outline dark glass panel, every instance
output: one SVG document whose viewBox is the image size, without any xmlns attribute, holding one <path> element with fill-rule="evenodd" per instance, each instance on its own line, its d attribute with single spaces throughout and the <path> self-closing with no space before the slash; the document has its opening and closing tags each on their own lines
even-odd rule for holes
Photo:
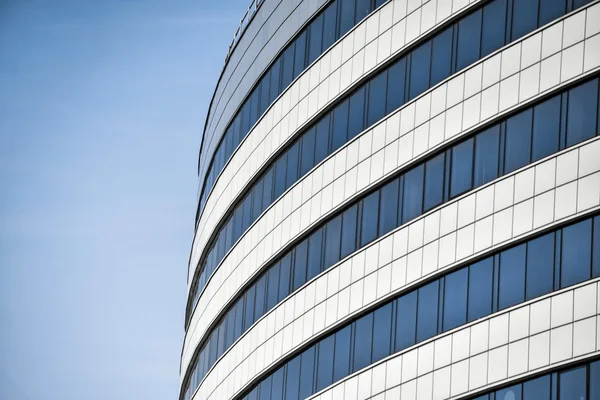
<svg viewBox="0 0 600 400">
<path fill-rule="evenodd" d="M 271 68 L 270 78 L 271 80 L 270 84 L 270 88 L 269 105 L 273 102 L 281 92 L 280 84 L 281 70 L 281 58 L 278 58 Z"/>
<path fill-rule="evenodd" d="M 506 250 L 500 254 L 499 291 L 499 309 L 503 309 L 524 301 L 525 275 L 526 245 L 523 244 L 516 247 Z"/>
<path fill-rule="evenodd" d="M 425 185 L 424 208 L 425 212 L 443 202 L 444 184 L 444 175 L 445 153 L 443 153 L 426 162 L 425 167 Z"/>
<path fill-rule="evenodd" d="M 565 0 L 540 0 L 539 17 L 539 25 L 537 26 L 542 26 L 556 19 L 565 14 L 565 8 L 566 4 Z"/>
<path fill-rule="evenodd" d="M 373 313 L 369 313 L 356 321 L 355 324 L 354 349 L 353 366 L 352 371 L 356 371 L 370 364 L 371 360 L 372 337 L 373 331 Z"/>
<path fill-rule="evenodd" d="M 343 258 L 354 251 L 356 248 L 357 217 L 357 213 L 358 207 L 355 205 L 345 211 L 342 215 L 342 225 L 343 223 L 342 231 L 341 252 L 340 257 Z"/>
<path fill-rule="evenodd" d="M 533 137 L 532 142 L 532 161 L 534 162 L 555 153 L 559 150 L 559 138 L 561 107 L 561 96 L 559 95 L 547 100 L 540 104 L 534 107 Z"/>
<path fill-rule="evenodd" d="M 528 109 L 508 119 L 506 123 L 506 136 L 505 163 L 504 174 L 509 173 L 529 163 L 530 158 L 532 123 L 532 110 Z"/>
<path fill-rule="evenodd" d="M 281 85 L 282 91 L 291 83 L 294 77 L 294 61 L 295 41 L 293 41 L 284 52 L 282 58 L 282 64 Z"/>
<path fill-rule="evenodd" d="M 261 81 L 260 88 L 260 98 L 258 114 L 262 115 L 269 105 L 270 97 L 270 69 L 265 75 Z M 243 123 L 242 128 L 243 132 L 248 132 L 250 126 L 245 122 L 243 117 L 242 121 Z"/>
<path fill-rule="evenodd" d="M 407 172 L 404 176 L 403 196 L 402 207 L 403 205 L 402 218 L 402 223 L 408 222 L 422 213 L 423 191 L 423 184 L 424 166 L 420 165 Z"/>
<path fill-rule="evenodd" d="M 600 361 L 595 361 L 590 364 L 589 375 L 590 375 L 589 379 L 590 383 L 590 400 L 600 400 Z"/>
<path fill-rule="evenodd" d="M 359 133 L 363 130 L 364 126 L 365 91 L 364 86 L 356 91 L 350 98 L 349 115 L 348 136 L 348 140 L 352 139 Z"/>
<path fill-rule="evenodd" d="M 256 285 L 255 306 L 254 317 L 254 321 L 258 320 L 259 318 L 263 316 L 265 312 L 266 290 L 266 275 L 263 275 L 262 278 L 257 281 Z"/>
<path fill-rule="evenodd" d="M 329 152 L 329 148 L 330 122 L 330 114 L 326 114 L 316 125 L 316 135 L 315 158 L 315 165 L 325 159 Z"/>
<path fill-rule="evenodd" d="M 379 237 L 390 231 L 398 226 L 398 214 L 399 186 L 399 180 L 396 179 L 385 185 L 381 190 L 380 212 Z"/>
<path fill-rule="evenodd" d="M 460 20 L 458 25 L 457 55 L 456 60 L 456 71 L 461 70 L 479 59 L 481 34 L 482 10 L 479 10 Z"/>
<path fill-rule="evenodd" d="M 431 41 L 429 41 L 414 49 L 411 55 L 410 83 L 408 100 L 411 100 L 428 89 L 429 85 L 430 63 L 431 47 Z"/>
<path fill-rule="evenodd" d="M 310 396 L 314 391 L 314 378 L 316 345 L 304 351 L 301 355 L 301 361 L 300 384 L 299 398 L 304 399 Z"/>
<path fill-rule="evenodd" d="M 331 149 L 332 153 L 346 143 L 347 139 L 348 127 L 348 115 L 349 101 L 347 100 L 342 103 L 336 107 L 333 111 L 333 125 L 332 130 Z"/>
<path fill-rule="evenodd" d="M 333 377 L 334 355 L 334 343 L 335 335 L 332 335 L 320 341 L 318 347 L 319 348 L 318 359 L 317 377 L 316 392 L 328 386 L 331 385 Z"/>
<path fill-rule="evenodd" d="M 532 299 L 547 293 L 550 293 L 553 289 L 554 263 L 554 233 L 550 233 L 528 242 L 527 247 L 527 267 L 526 290 L 526 300 Z"/>
<path fill-rule="evenodd" d="M 241 297 L 236 303 L 235 307 L 234 328 L 234 338 L 238 338 L 241 335 L 243 327 L 243 315 L 244 297 Z"/>
<path fill-rule="evenodd" d="M 350 362 L 351 340 L 352 326 L 350 325 L 335 333 L 335 351 L 334 368 L 333 381 L 335 382 L 349 374 L 350 370 Z"/>
<path fill-rule="evenodd" d="M 378 361 L 391 354 L 390 348 L 392 337 L 392 310 L 393 312 L 392 303 L 389 303 L 379 308 L 374 311 L 374 322 L 373 345 L 372 363 Z"/>
<path fill-rule="evenodd" d="M 282 300 L 289 295 L 290 291 L 290 285 L 292 277 L 291 253 L 289 253 L 284 256 L 280 262 L 280 273 L 279 286 L 278 301 Z"/>
<path fill-rule="evenodd" d="M 324 52 L 327 49 L 335 42 L 336 36 L 336 28 L 337 6 L 337 1 L 334 0 L 327 8 L 323 13 L 324 17 L 324 24 L 323 41 L 322 48 Z"/>
<path fill-rule="evenodd" d="M 320 55 L 322 50 L 323 32 L 323 16 L 321 13 L 310 25 L 309 45 L 308 52 L 307 65 L 309 65 Z"/>
<path fill-rule="evenodd" d="M 259 395 L 258 390 L 260 388 L 256 387 L 247 395 L 247 400 L 259 400 L 258 393 Z"/>
<path fill-rule="evenodd" d="M 504 45 L 506 18 L 506 0 L 495 0 L 487 4 L 483 9 L 483 15 L 481 47 L 481 56 L 484 57 L 503 46 Z"/>
<path fill-rule="evenodd" d="M 307 276 L 306 281 L 307 281 L 318 275 L 321 271 L 322 258 L 323 236 L 323 230 L 322 228 L 310 235 L 308 239 L 309 243 L 309 250 L 307 270 Z"/>
<path fill-rule="evenodd" d="M 406 63 L 406 59 L 402 58 L 389 68 L 388 73 L 388 78 L 386 96 L 386 113 L 389 113 L 404 104 L 405 84 Z"/>
<path fill-rule="evenodd" d="M 278 198 L 285 191 L 286 187 L 286 172 L 287 156 L 284 152 L 277 160 L 274 167 L 275 171 L 275 181 L 274 194 L 274 198 Z"/>
<path fill-rule="evenodd" d="M 262 205 L 263 187 L 263 180 L 259 180 L 254 187 L 252 194 L 253 200 L 252 215 L 251 219 L 254 221 L 257 219 L 261 212 Z"/>
<path fill-rule="evenodd" d="M 518 384 L 508 388 L 497 390 L 494 397 L 498 400 L 522 400 L 522 384 Z"/>
<path fill-rule="evenodd" d="M 595 79 L 584 84 L 571 89 L 568 96 L 567 137 L 567 147 L 577 144 L 594 136 L 596 132 L 597 107 L 598 91 L 598 80 Z"/>
<path fill-rule="evenodd" d="M 523 400 L 551 399 L 550 394 L 551 388 L 550 383 L 550 375 L 546 375 L 523 383 Z"/>
<path fill-rule="evenodd" d="M 279 276 L 280 264 L 278 263 L 271 267 L 268 272 L 268 285 L 267 306 L 267 310 L 272 309 L 276 305 L 278 301 L 279 289 Z"/>
<path fill-rule="evenodd" d="M 307 259 L 308 243 L 308 239 L 306 239 L 296 246 L 294 253 L 295 253 L 294 262 L 294 278 L 292 290 L 293 292 L 306 282 Z"/>
<path fill-rule="evenodd" d="M 272 398 L 271 397 L 271 388 L 272 376 L 270 375 L 262 381 L 259 386 L 260 399 L 263 400 Z"/>
<path fill-rule="evenodd" d="M 252 285 L 246 293 L 245 300 L 245 313 L 244 320 L 243 331 L 247 330 L 254 322 L 254 311 L 255 289 L 255 285 Z"/>
<path fill-rule="evenodd" d="M 450 196 L 454 197 L 472 188 L 473 155 L 473 145 L 474 139 L 470 139 L 452 148 L 452 162 L 451 171 Z"/>
<path fill-rule="evenodd" d="M 297 356 L 287 363 L 286 373 L 285 388 L 285 400 L 298 400 L 299 398 L 300 367 L 301 361 L 301 356 Z"/>
<path fill-rule="evenodd" d="M 354 26 L 355 12 L 355 0 L 340 0 L 340 18 L 338 38 L 342 36 L 347 32 Z"/>
<path fill-rule="evenodd" d="M 433 86 L 445 79 L 451 75 L 452 44 L 453 32 L 453 27 L 451 26 L 439 34 L 433 39 L 432 48 L 431 84 Z"/>
<path fill-rule="evenodd" d="M 587 379 L 586 374 L 586 366 L 582 366 L 571 370 L 559 373 L 559 400 L 578 400 L 587 398 L 586 389 L 586 383 Z"/>
<path fill-rule="evenodd" d="M 386 89 L 387 85 L 387 71 L 384 71 L 369 81 L 369 93 L 367 119 L 367 126 L 370 126 L 382 118 L 385 114 Z"/>
<path fill-rule="evenodd" d="M 298 171 L 299 145 L 297 141 L 287 152 L 287 157 L 286 180 L 286 188 L 288 188 L 294 183 L 295 183 L 298 178 Z"/>
<path fill-rule="evenodd" d="M 417 327 L 417 343 L 433 336 L 437 334 L 438 306 L 439 281 L 434 281 L 423 287 L 418 290 L 418 304 Z"/>
<path fill-rule="evenodd" d="M 315 164 L 314 160 L 315 154 L 315 137 L 316 129 L 313 127 L 307 132 L 303 135 L 302 140 L 301 167 L 300 165 L 300 176 L 304 176 Z"/>
<path fill-rule="evenodd" d="M 371 1 L 369 0 L 354 0 L 356 1 L 356 5 L 355 24 L 359 22 L 370 13 L 371 9 Z"/>
<path fill-rule="evenodd" d="M 295 46 L 294 69 L 294 78 L 298 76 L 304 69 L 307 64 L 305 60 L 306 54 L 306 46 L 307 34 L 305 29 L 297 38 L 295 41 Z"/>
<path fill-rule="evenodd" d="M 273 172 L 273 168 L 270 168 L 266 173 L 263 179 L 264 181 L 263 187 L 262 206 L 262 212 L 273 202 L 273 179 L 274 181 Z"/>
<path fill-rule="evenodd" d="M 474 264 L 469 267 L 469 283 L 468 306 L 468 323 L 482 317 L 488 315 L 492 312 L 492 294 L 493 272 L 493 257 L 489 257 Z"/>
<path fill-rule="evenodd" d="M 443 322 L 443 331 L 447 331 L 466 323 L 467 319 L 467 297 L 468 275 L 468 268 L 463 268 L 446 276 L 445 280 L 444 299 Z"/>
<path fill-rule="evenodd" d="M 498 177 L 498 162 L 499 140 L 499 125 L 496 125 L 477 135 L 475 139 L 475 156 L 474 179 L 474 187 L 478 187 Z"/>
<path fill-rule="evenodd" d="M 562 257 L 561 268 L 561 288 L 566 287 L 581 282 L 590 278 L 591 256 L 591 233 L 592 223 L 591 219 L 588 219 L 564 228 L 562 232 L 562 244 L 561 253 Z"/>
<path fill-rule="evenodd" d="M 538 14 L 538 6 L 539 8 L 538 0 L 513 0 L 512 26 L 511 35 L 511 40 L 514 41 L 537 28 Z"/>
<path fill-rule="evenodd" d="M 279 399 L 283 398 L 284 378 L 285 366 L 278 369 L 273 375 L 271 389 L 271 399 Z"/>
<path fill-rule="evenodd" d="M 379 191 L 376 191 L 365 198 L 362 202 L 361 236 L 361 247 L 375 239 L 377 237 L 379 202 Z"/>
<path fill-rule="evenodd" d="M 326 227 L 325 253 L 325 257 L 324 266 L 326 269 L 336 263 L 340 258 L 340 244 L 342 232 L 342 214 L 329 222 Z"/>
<path fill-rule="evenodd" d="M 593 238 L 593 248 L 592 269 L 592 277 L 594 278 L 600 276 L 600 217 L 595 217 L 593 221 L 593 231 L 594 229 Z"/>
</svg>

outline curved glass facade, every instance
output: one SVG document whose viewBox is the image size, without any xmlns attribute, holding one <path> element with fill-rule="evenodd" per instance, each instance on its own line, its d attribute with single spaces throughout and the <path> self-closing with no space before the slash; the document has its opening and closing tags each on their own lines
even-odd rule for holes
<svg viewBox="0 0 600 400">
<path fill-rule="evenodd" d="M 216 180 L 231 155 L 271 103 L 334 42 L 366 18 L 367 31 L 389 18 L 388 30 L 366 33 L 380 47 L 401 28 L 406 36 L 417 22 L 425 34 L 404 48 L 337 96 L 335 103 L 319 112 L 282 150 L 261 156 L 266 167 L 241 190 L 211 232 L 195 267 L 185 309 L 186 336 L 182 356 L 180 400 L 230 398 L 249 400 L 323 398 L 379 398 L 400 395 L 399 381 L 377 378 L 376 369 L 394 359 L 438 343 L 439 339 L 510 313 L 513 331 L 512 312 L 525 306 L 530 324 L 552 315 L 549 345 L 553 355 L 539 358 L 530 346 L 528 355 L 545 367 L 518 375 L 512 381 L 487 379 L 483 386 L 449 391 L 440 397 L 432 372 L 429 383 L 402 391 L 403 398 L 544 399 L 600 399 L 600 343 L 583 353 L 572 346 L 569 358 L 556 358 L 562 344 L 576 339 L 589 346 L 600 330 L 600 164 L 591 152 L 597 152 L 600 132 L 600 0 L 483 0 L 469 5 L 450 0 L 452 12 L 444 10 L 443 0 L 416 3 L 405 0 L 325 0 L 265 72 L 233 117 L 209 165 L 198 210 L 199 218 Z M 405 160 L 362 188 L 314 216 L 314 209 L 298 234 L 269 245 L 274 248 L 262 258 L 245 258 L 251 249 L 240 249 L 246 271 L 222 261 L 240 244 L 261 218 L 288 218 L 264 212 L 318 166 L 334 156 L 352 141 L 381 131 L 367 129 L 383 122 L 385 136 L 395 112 L 410 107 L 441 84 L 447 87 L 441 110 L 453 108 L 452 91 L 478 85 L 461 106 L 461 113 L 483 113 L 484 97 L 493 91 L 480 82 L 497 73 L 496 110 L 478 127 L 448 134 L 450 113 L 442 125 L 426 122 L 427 130 L 440 129 L 441 140 Z M 460 258 L 443 268 L 426 268 L 425 263 L 432 261 L 422 229 L 439 232 L 434 261 L 442 258 L 441 231 L 449 215 L 460 221 L 471 211 L 467 198 L 487 203 L 495 244 L 473 252 L 480 231 L 471 220 L 471 236 L 459 233 L 460 224 L 443 234 L 454 236 L 453 253 L 470 246 L 473 257 Z M 419 270 L 409 283 L 391 283 L 391 291 L 380 293 L 382 275 L 376 274 L 359 287 L 366 300 L 362 308 L 339 303 L 354 301 L 329 279 L 340 279 L 341 266 L 361 255 L 371 275 L 383 251 L 391 252 L 385 268 L 411 268 L 410 257 L 419 252 Z M 556 324 L 565 314 L 584 315 L 580 299 L 558 308 L 567 293 L 581 294 L 590 281 L 595 313 L 574 328 Z M 392 259 L 391 238 L 401 231 L 408 235 L 404 266 Z M 498 184 L 520 180 L 520 188 L 531 185 L 531 200 L 517 200 L 516 185 L 504 194 Z M 526 90 L 536 84 L 536 94 L 509 107 L 501 107 L 504 98 Z M 417 365 L 403 360 L 402 387 L 406 374 L 417 377 Z M 437 25 L 424 22 L 430 12 L 449 13 Z M 496 234 L 510 224 L 508 239 L 496 246 Z M 348 397 L 333 389 L 351 384 L 358 388 Z M 498 204 L 514 204 L 515 210 L 505 214 Z M 211 285 L 222 264 L 227 272 Z M 472 82 L 473 68 L 479 68 L 479 83 Z M 571 330 L 571 336 L 557 336 L 556 329 Z M 514 74 L 520 74 L 515 87 L 507 83 Z M 430 225 L 434 214 L 440 215 L 437 228 Z M 550 311 L 531 305 L 546 301 Z M 465 80 L 464 88 L 453 83 L 458 77 Z M 453 203 L 456 214 L 443 213 Z M 481 194 L 494 186 L 492 197 Z M 480 63 L 496 57 L 498 64 Z M 465 344 L 454 343 L 452 354 Z M 529 328 L 526 336 L 542 331 Z M 386 150 L 385 157 L 400 155 Z M 560 78 L 548 84 L 551 75 Z M 343 179 L 361 179 L 354 174 Z M 504 223 L 500 214 L 512 220 Z"/>
</svg>

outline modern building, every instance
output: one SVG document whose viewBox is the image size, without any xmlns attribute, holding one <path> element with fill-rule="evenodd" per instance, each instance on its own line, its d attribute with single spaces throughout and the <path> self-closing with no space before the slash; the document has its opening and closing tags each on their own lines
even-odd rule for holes
<svg viewBox="0 0 600 400">
<path fill-rule="evenodd" d="M 264 0 L 250 6 L 231 45 L 209 109 L 197 166 L 200 180 L 196 226 L 189 264 L 188 294 L 182 355 L 180 400 L 217 399 L 425 399 L 472 398 L 493 400 L 600 399 L 600 0 Z"/>
</svg>

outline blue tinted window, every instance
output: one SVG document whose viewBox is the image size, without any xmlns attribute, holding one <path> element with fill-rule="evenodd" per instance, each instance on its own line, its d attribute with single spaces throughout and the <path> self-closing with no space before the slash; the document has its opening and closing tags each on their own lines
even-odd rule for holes
<svg viewBox="0 0 600 400">
<path fill-rule="evenodd" d="M 396 179 L 384 186 L 381 190 L 380 213 L 379 236 L 381 236 L 398 226 L 398 209 L 399 187 L 399 180 Z"/>
<path fill-rule="evenodd" d="M 586 367 L 585 366 L 563 372 L 559 374 L 559 400 L 569 399 L 578 400 L 587 398 L 586 389 Z"/>
<path fill-rule="evenodd" d="M 353 363 L 353 367 L 352 371 L 356 371 L 370 364 L 371 360 L 372 335 L 373 327 L 373 313 L 369 313 L 355 322 L 354 352 Z"/>
<path fill-rule="evenodd" d="M 324 159 L 328 154 L 329 147 L 330 121 L 330 115 L 328 114 L 317 123 L 316 130 L 315 162 L 315 165 Z"/>
<path fill-rule="evenodd" d="M 565 11 L 565 0 L 541 0 L 539 11 L 539 26 L 544 25 L 564 15 Z"/>
<path fill-rule="evenodd" d="M 428 161 L 425 165 L 425 185 L 424 208 L 424 212 L 442 203 L 443 199 L 444 183 L 444 174 L 445 152 Z"/>
<path fill-rule="evenodd" d="M 287 157 L 285 153 L 276 161 L 274 169 L 275 169 L 275 180 L 274 193 L 274 197 L 277 198 L 285 191 L 286 187 L 286 171 Z"/>
<path fill-rule="evenodd" d="M 324 17 L 323 34 L 323 42 L 322 47 L 323 51 L 329 48 L 334 42 L 336 38 L 335 35 L 336 25 L 337 3 L 336 1 L 333 1 L 327 8 L 323 13 Z"/>
<path fill-rule="evenodd" d="M 495 179 L 498 175 L 498 160 L 499 138 L 499 125 L 491 127 L 487 130 L 477 135 L 475 139 L 475 155 L 474 178 L 474 187 L 478 187 Z"/>
<path fill-rule="evenodd" d="M 237 301 L 235 308 L 234 327 L 234 337 L 236 338 L 240 336 L 242 332 L 243 326 L 243 314 L 244 298 L 242 297 L 241 299 Z"/>
<path fill-rule="evenodd" d="M 299 398 L 304 399 L 311 395 L 314 391 L 314 386 L 313 382 L 315 365 L 315 347 L 317 346 L 313 346 L 308 349 L 302 353 L 301 358 L 300 385 Z"/>
<path fill-rule="evenodd" d="M 342 216 L 343 229 L 342 230 L 341 253 L 340 257 L 342 258 L 346 256 L 352 252 L 356 249 L 356 236 L 357 210 L 357 206 L 355 205 L 344 212 Z"/>
<path fill-rule="evenodd" d="M 482 12 L 483 11 L 479 10 L 474 13 L 461 20 L 458 25 L 457 63 L 456 70 L 460 70 L 471 64 L 479 58 L 481 32 Z"/>
<path fill-rule="evenodd" d="M 254 321 L 258 320 L 265 312 L 265 306 L 266 284 L 266 276 L 262 275 L 263 276 L 256 284 L 255 306 Z"/>
<path fill-rule="evenodd" d="M 335 108 L 333 112 L 333 120 L 332 143 L 331 148 L 332 152 L 336 150 L 346 143 L 347 139 L 348 125 L 348 113 L 349 101 L 345 101 Z"/>
<path fill-rule="evenodd" d="M 550 375 L 546 375 L 539 378 L 529 381 L 523 383 L 523 400 L 551 399 L 550 394 Z"/>
<path fill-rule="evenodd" d="M 422 210 L 423 184 L 423 173 L 424 169 L 423 164 L 407 172 L 404 176 L 403 201 L 402 223 L 406 223 L 421 214 Z"/>
<path fill-rule="evenodd" d="M 559 149 L 559 136 L 561 108 L 561 96 L 556 96 L 534 107 L 533 137 L 532 140 L 532 161 L 537 161 L 551 154 L 556 153 Z"/>
<path fill-rule="evenodd" d="M 418 304 L 417 327 L 417 343 L 433 336 L 437 333 L 438 307 L 438 295 L 439 281 L 435 281 L 418 290 Z"/>
<path fill-rule="evenodd" d="M 562 232 L 562 244 L 561 281 L 561 287 L 566 287 L 590 278 L 591 252 L 591 220 L 589 219 L 564 228 Z"/>
<path fill-rule="evenodd" d="M 293 287 L 292 291 L 294 291 L 306 282 L 307 255 L 308 245 L 308 240 L 305 240 L 297 246 L 295 250 L 294 267 L 294 276 Z"/>
<path fill-rule="evenodd" d="M 453 197 L 458 195 L 470 189 L 471 187 L 473 163 L 473 139 L 471 139 L 453 147 L 452 152 L 451 182 L 450 183 L 450 196 Z"/>
<path fill-rule="evenodd" d="M 288 188 L 297 180 L 298 176 L 298 171 L 299 145 L 297 141 L 288 151 L 287 154 L 286 182 L 286 188 Z"/>
<path fill-rule="evenodd" d="M 392 328 L 392 303 L 388 303 L 388 304 L 374 311 L 374 323 L 373 346 L 373 351 L 372 360 L 375 362 L 389 355 L 392 352 L 390 352 Z"/>
<path fill-rule="evenodd" d="M 597 361 L 590 364 L 590 371 L 589 369 L 590 376 L 589 381 L 590 379 L 590 400 L 600 400 L 600 361 Z"/>
<path fill-rule="evenodd" d="M 594 228 L 593 226 L 594 231 L 593 238 L 593 249 L 592 270 L 592 277 L 596 277 L 600 276 L 600 217 L 595 217 L 593 222 Z"/>
<path fill-rule="evenodd" d="M 332 383 L 333 375 L 334 353 L 334 342 L 335 336 L 333 335 L 321 340 L 318 346 L 319 350 L 318 357 L 317 381 L 316 390 L 319 391 Z"/>
<path fill-rule="evenodd" d="M 271 68 L 270 77 L 271 80 L 270 85 L 270 90 L 269 103 L 272 103 L 280 93 L 280 81 L 281 63 L 281 59 L 278 59 Z"/>
<path fill-rule="evenodd" d="M 532 111 L 530 109 L 514 116 L 508 119 L 506 123 L 506 136 L 505 159 L 505 164 L 504 173 L 509 173 L 529 163 L 530 157 L 532 122 Z"/>
<path fill-rule="evenodd" d="M 411 57 L 410 82 L 408 99 L 410 100 L 414 98 L 425 91 L 429 86 L 430 63 L 431 41 L 429 41 L 413 50 Z"/>
<path fill-rule="evenodd" d="M 271 388 L 271 397 L 269 398 L 276 399 L 283 398 L 283 385 L 284 371 L 285 367 L 281 367 L 273 374 Z"/>
<path fill-rule="evenodd" d="M 348 140 L 354 137 L 363 130 L 364 126 L 364 108 L 365 110 L 364 101 L 364 95 L 365 91 L 363 87 L 358 90 L 350 97 L 349 116 L 348 136 Z"/>
<path fill-rule="evenodd" d="M 335 352 L 334 369 L 333 380 L 334 382 L 348 375 L 350 371 L 349 366 L 350 359 L 351 339 L 352 326 L 348 325 L 343 329 L 339 331 L 335 334 Z"/>
<path fill-rule="evenodd" d="M 243 330 L 245 331 L 247 329 L 254 323 L 254 308 L 255 288 L 255 284 L 248 289 L 246 294 L 245 301 L 245 313 Z"/>
<path fill-rule="evenodd" d="M 307 281 L 311 279 L 319 274 L 321 270 L 322 253 L 323 233 L 323 229 L 319 229 L 309 237 L 309 254 L 307 270 L 308 274 L 306 279 Z"/>
<path fill-rule="evenodd" d="M 481 46 L 481 56 L 484 57 L 503 46 L 504 44 L 506 17 L 506 0 L 495 0 L 483 7 L 483 16 Z"/>
<path fill-rule="evenodd" d="M 326 227 L 326 235 L 327 235 L 325 243 L 325 267 L 328 267 L 336 263 L 340 258 L 340 246 L 342 226 L 342 216 L 340 215 L 328 223 Z"/>
<path fill-rule="evenodd" d="M 284 52 L 282 56 L 282 67 L 281 84 L 282 92 L 292 81 L 294 76 L 293 71 L 294 65 L 293 67 L 294 58 L 295 42 L 292 43 Z"/>
<path fill-rule="evenodd" d="M 302 138 L 302 150 L 300 172 L 300 176 L 302 176 L 308 172 L 315 164 L 314 162 L 315 150 L 315 128 L 312 129 L 304 134 Z"/>
<path fill-rule="evenodd" d="M 525 261 L 526 245 L 524 244 L 519 246 L 506 250 L 500 254 L 499 290 L 499 295 L 498 299 L 499 305 L 499 309 L 503 309 L 524 301 L 525 277 Z"/>
<path fill-rule="evenodd" d="M 295 41 L 295 47 L 294 70 L 294 77 L 296 77 L 303 71 L 305 66 L 307 65 L 305 61 L 306 46 L 306 42 L 307 34 L 305 29 L 298 37 Z"/>
<path fill-rule="evenodd" d="M 567 125 L 567 147 L 581 142 L 594 136 L 596 128 L 596 120 L 598 89 L 598 80 L 593 80 L 584 84 L 574 88 L 569 91 L 569 95 Z"/>
<path fill-rule="evenodd" d="M 355 23 L 357 23 L 360 21 L 369 14 L 370 10 L 370 0 L 356 0 L 356 8 Z"/>
<path fill-rule="evenodd" d="M 279 282 L 279 264 L 274 265 L 276 266 L 271 267 L 268 273 L 268 283 L 267 306 L 267 310 L 269 310 L 275 306 L 278 302 Z"/>
<path fill-rule="evenodd" d="M 260 399 L 269 399 L 271 395 L 271 382 L 272 378 L 273 377 L 269 376 L 267 378 L 260 383 L 259 387 Z"/>
<path fill-rule="evenodd" d="M 385 114 L 386 89 L 387 85 L 387 71 L 384 71 L 370 81 L 369 85 L 369 94 L 367 120 L 367 126 L 371 126 L 375 122 L 382 118 Z"/>
<path fill-rule="evenodd" d="M 433 40 L 432 47 L 431 80 L 431 86 L 433 86 L 451 75 L 452 42 L 453 32 L 453 28 L 452 26 L 436 36 Z"/>
<path fill-rule="evenodd" d="M 526 292 L 526 300 L 535 298 L 544 294 L 549 293 L 553 290 L 554 262 L 554 232 L 530 241 L 527 245 L 527 269 Z"/>
<path fill-rule="evenodd" d="M 468 321 L 469 322 L 490 314 L 492 310 L 492 293 L 493 271 L 493 258 L 489 257 L 474 264 L 469 267 Z"/>
<path fill-rule="evenodd" d="M 309 43 L 307 65 L 310 65 L 321 53 L 322 47 L 323 25 L 323 15 L 319 15 L 310 25 Z"/>
<path fill-rule="evenodd" d="M 342 36 L 347 32 L 354 26 L 355 12 L 355 0 L 340 0 L 340 11 L 339 32 L 338 37 Z"/>
<path fill-rule="evenodd" d="M 247 400 L 258 400 L 258 387 L 257 387 L 251 391 L 247 396 Z"/>
<path fill-rule="evenodd" d="M 263 181 L 261 179 L 255 186 L 252 192 L 253 201 L 252 216 L 252 220 L 256 220 L 259 215 L 260 215 L 262 206 L 263 185 Z"/>
<path fill-rule="evenodd" d="M 404 57 L 388 69 L 388 78 L 386 96 L 387 97 L 386 104 L 386 113 L 389 113 L 404 104 L 405 83 L 406 61 Z"/>
<path fill-rule="evenodd" d="M 363 201 L 361 227 L 361 247 L 375 239 L 377 237 L 379 198 L 379 190 L 367 196 Z"/>
<path fill-rule="evenodd" d="M 468 271 L 467 267 L 462 269 L 448 275 L 445 279 L 444 300 L 443 323 L 443 330 L 446 331 L 466 323 L 467 317 L 467 293 Z"/>
<path fill-rule="evenodd" d="M 273 167 L 264 175 L 263 194 L 263 199 L 262 210 L 264 210 L 272 203 L 273 199 Z"/>
<path fill-rule="evenodd" d="M 511 38 L 513 41 L 532 31 L 537 27 L 538 13 L 538 0 L 513 0 L 512 27 L 512 33 Z"/>
<path fill-rule="evenodd" d="M 496 396 L 494 397 L 498 400 L 522 400 L 522 384 L 518 384 L 507 388 L 496 391 Z"/>
<path fill-rule="evenodd" d="M 261 82 L 260 87 L 260 97 L 259 110 L 259 114 L 262 115 L 267 108 L 269 104 L 270 86 L 270 69 L 265 75 Z M 249 126 L 243 117 L 242 121 L 243 125 L 242 126 L 243 131 L 246 132 L 249 130 Z"/>
<path fill-rule="evenodd" d="M 291 272 L 292 274 L 291 267 L 291 256 L 289 253 L 283 257 L 280 263 L 280 275 L 279 286 L 278 301 L 283 300 L 290 292 Z"/>
<path fill-rule="evenodd" d="M 300 377 L 300 363 L 301 359 L 300 356 L 297 356 L 287 364 L 286 374 L 285 395 L 286 400 L 290 400 L 291 399 L 296 400 L 299 398 L 298 393 Z"/>
</svg>

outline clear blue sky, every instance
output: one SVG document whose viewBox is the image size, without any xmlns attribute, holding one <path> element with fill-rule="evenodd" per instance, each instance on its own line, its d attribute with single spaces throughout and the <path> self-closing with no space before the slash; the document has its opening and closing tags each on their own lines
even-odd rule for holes
<svg viewBox="0 0 600 400">
<path fill-rule="evenodd" d="M 175 399 L 177 395 L 188 255 L 192 238 L 197 184 L 196 169 L 197 153 L 206 112 L 229 43 L 249 0 L 208 1 L 140 0 L 0 0 L 0 400 Z"/>
</svg>

